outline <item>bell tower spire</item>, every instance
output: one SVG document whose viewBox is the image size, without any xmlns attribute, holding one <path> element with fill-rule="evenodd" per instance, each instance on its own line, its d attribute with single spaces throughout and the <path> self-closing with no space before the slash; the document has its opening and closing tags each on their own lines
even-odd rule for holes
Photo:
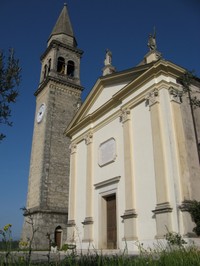
<svg viewBox="0 0 200 266">
<path fill-rule="evenodd" d="M 31 231 L 30 224 L 27 223 L 28 215 L 32 216 L 34 224 L 39 228 L 34 237 L 34 248 L 41 249 L 45 249 L 49 247 L 49 241 L 47 235 L 59 247 L 66 241 L 66 228 L 68 216 L 69 175 L 70 157 L 69 147 L 70 143 L 70 139 L 65 137 L 63 133 L 75 114 L 80 100 L 82 89 L 80 82 L 80 61 L 83 51 L 77 48 L 77 43 L 73 31 L 66 4 L 62 10 L 48 40 L 46 49 L 41 58 L 41 67 L 40 82 L 38 88 L 35 93 L 36 99 L 36 113 L 35 117 L 30 166 L 27 202 L 27 207 L 28 213 L 25 213 L 25 219 L 22 236 L 25 242 L 30 237 Z"/>
<path fill-rule="evenodd" d="M 56 23 L 49 38 L 48 42 L 48 46 L 54 40 L 56 40 L 67 44 L 71 46 L 76 47 L 77 45 L 76 39 L 75 39 L 71 23 L 68 12 L 67 8 L 67 4 L 64 4 L 64 6 Z"/>
<path fill-rule="evenodd" d="M 66 4 L 65 4 L 63 8 L 51 33 L 47 43 L 47 47 L 46 51 L 42 54 L 41 58 L 41 62 L 42 66 L 41 69 L 40 82 L 39 87 L 36 93 L 40 92 L 49 80 L 56 80 L 61 83 L 66 84 L 66 83 L 75 88 L 79 90 L 83 90 L 80 84 L 80 61 L 83 51 L 77 48 L 77 42 L 74 35 Z"/>
</svg>

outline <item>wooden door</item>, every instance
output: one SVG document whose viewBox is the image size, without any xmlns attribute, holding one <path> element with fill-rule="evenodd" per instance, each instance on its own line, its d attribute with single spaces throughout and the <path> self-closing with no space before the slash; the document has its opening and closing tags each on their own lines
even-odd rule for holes
<svg viewBox="0 0 200 266">
<path fill-rule="evenodd" d="M 60 230 L 56 230 L 55 233 L 55 241 L 56 245 L 60 250 L 61 246 L 61 237 L 62 231 Z"/>
<path fill-rule="evenodd" d="M 107 205 L 107 248 L 110 249 L 116 249 L 117 247 L 117 230 L 116 213 L 116 197 L 115 195 L 111 195 L 113 196 L 106 197 Z"/>
</svg>

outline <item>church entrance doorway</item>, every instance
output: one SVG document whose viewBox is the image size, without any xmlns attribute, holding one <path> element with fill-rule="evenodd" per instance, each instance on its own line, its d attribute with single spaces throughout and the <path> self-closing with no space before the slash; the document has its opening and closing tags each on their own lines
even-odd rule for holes
<svg viewBox="0 0 200 266">
<path fill-rule="evenodd" d="M 55 242 L 56 246 L 60 249 L 61 248 L 62 236 L 62 230 L 61 226 L 57 226 L 59 227 L 56 227 L 55 232 L 55 233 L 54 237 L 55 235 L 54 239 L 55 237 Z"/>
<path fill-rule="evenodd" d="M 108 196 L 105 198 L 106 202 L 107 222 L 106 220 L 107 228 L 107 248 L 110 249 L 116 249 L 117 247 L 117 229 L 116 212 L 116 194 L 115 194 Z"/>
</svg>

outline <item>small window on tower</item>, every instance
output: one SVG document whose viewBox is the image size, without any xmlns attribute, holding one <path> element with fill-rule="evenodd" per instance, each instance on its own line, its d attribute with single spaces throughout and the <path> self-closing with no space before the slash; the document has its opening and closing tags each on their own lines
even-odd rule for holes
<svg viewBox="0 0 200 266">
<path fill-rule="evenodd" d="M 67 76 L 72 77 L 74 77 L 74 72 L 75 68 L 74 63 L 73 61 L 69 60 L 67 64 Z"/>
<path fill-rule="evenodd" d="M 58 57 L 57 68 L 57 72 L 61 74 L 64 74 L 65 70 L 65 61 L 63 57 Z"/>
<path fill-rule="evenodd" d="M 48 74 L 50 72 L 51 68 L 51 59 L 49 59 L 48 66 Z"/>
<path fill-rule="evenodd" d="M 45 65 L 44 68 L 44 80 L 46 78 L 47 74 L 47 65 Z"/>
</svg>

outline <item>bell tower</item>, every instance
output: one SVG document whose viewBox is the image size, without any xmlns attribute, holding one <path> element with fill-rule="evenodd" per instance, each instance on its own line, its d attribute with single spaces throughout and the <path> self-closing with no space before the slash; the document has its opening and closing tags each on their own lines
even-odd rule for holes
<svg viewBox="0 0 200 266">
<path fill-rule="evenodd" d="M 79 104 L 82 90 L 80 82 L 80 60 L 83 53 L 77 46 L 69 16 L 66 4 L 65 4 L 49 38 L 47 43 L 47 47 L 41 58 L 41 67 L 40 82 L 38 88 L 35 93 L 36 99 L 36 111 L 34 125 L 30 166 L 27 202 L 26 208 L 28 212 L 24 214 L 25 218 L 22 235 L 24 242 L 31 237 L 31 232 L 30 225 L 27 221 L 31 215 L 36 231 L 34 238 L 34 248 L 41 249 L 48 248 L 49 243 L 47 235 L 60 247 L 65 242 L 66 236 L 66 230 L 68 215 L 69 173 L 69 163 L 70 157 L 69 150 L 70 140 L 64 136 L 64 130 L 69 124 L 76 112 Z"/>
</svg>

